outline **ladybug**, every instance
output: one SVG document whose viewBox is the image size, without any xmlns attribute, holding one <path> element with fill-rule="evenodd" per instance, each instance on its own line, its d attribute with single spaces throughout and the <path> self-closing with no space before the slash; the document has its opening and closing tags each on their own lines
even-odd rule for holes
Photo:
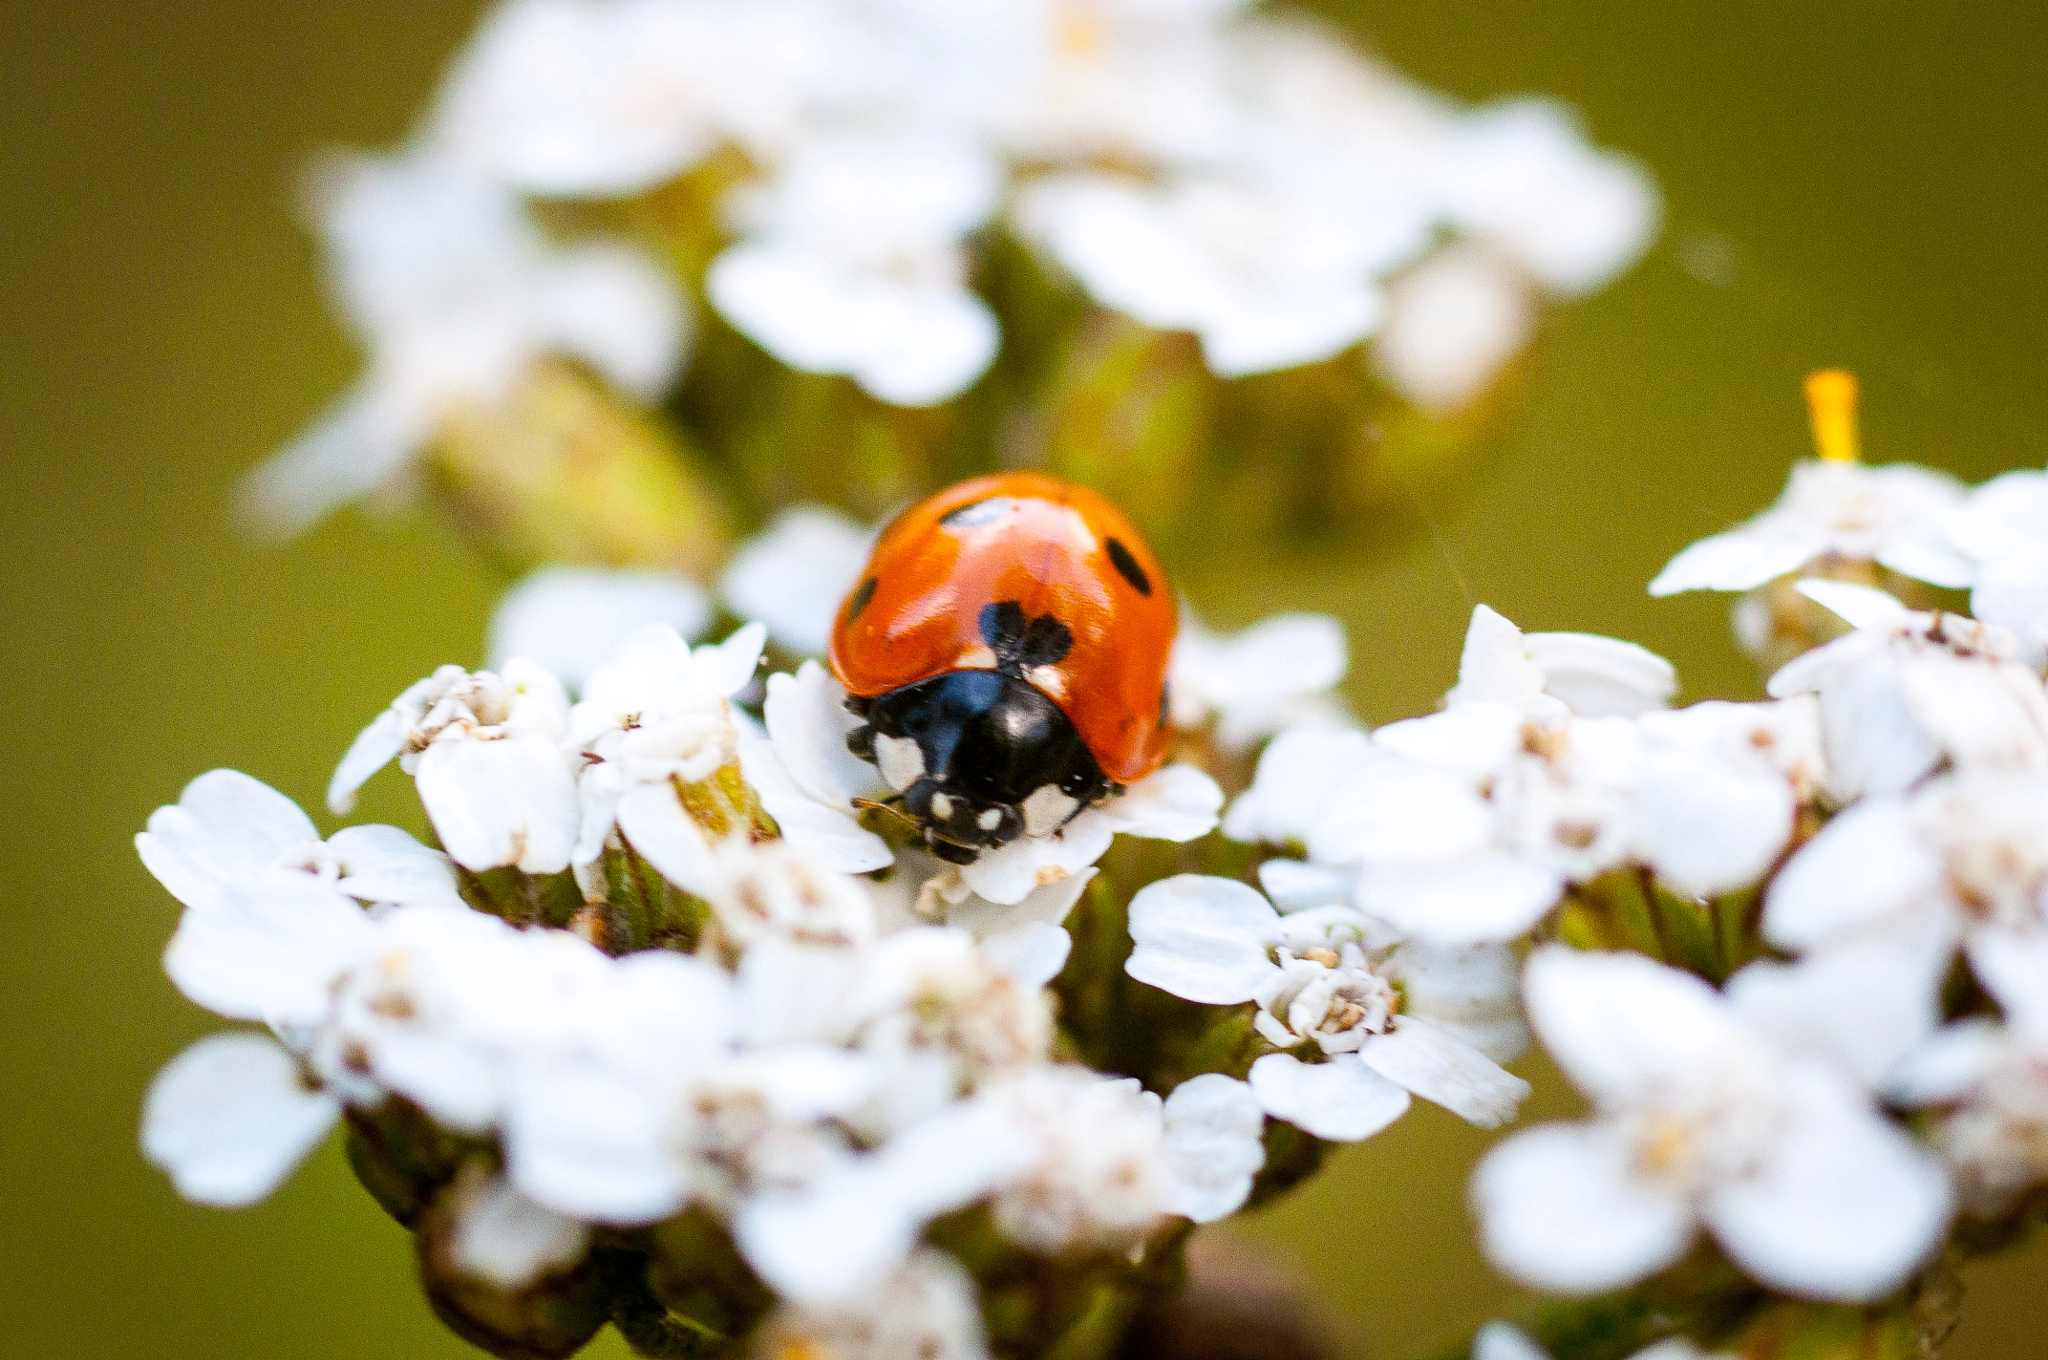
<svg viewBox="0 0 2048 1360">
<path fill-rule="evenodd" d="M 1175 597 L 1155 556 L 1122 513 L 1094 491 L 1044 475 L 1018 472 L 960 482 L 901 513 L 882 531 L 868 563 L 836 614 L 828 660 L 861 724 L 846 737 L 852 753 L 875 764 L 896 795 L 888 801 L 921 829 L 928 847 L 943 860 L 962 865 L 1023 835 L 1044 836 L 1158 768 L 1169 744 L 1167 666 L 1178 623 Z"/>
</svg>

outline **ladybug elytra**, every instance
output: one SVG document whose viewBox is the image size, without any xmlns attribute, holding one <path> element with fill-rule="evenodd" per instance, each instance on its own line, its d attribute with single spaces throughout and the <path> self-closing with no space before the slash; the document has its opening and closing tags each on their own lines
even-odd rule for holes
<svg viewBox="0 0 2048 1360">
<path fill-rule="evenodd" d="M 1160 766 L 1168 743 L 1166 671 L 1178 621 L 1174 596 L 1156 558 L 1121 512 L 1095 492 L 1039 474 L 1010 472 L 963 482 L 906 510 L 886 527 L 836 618 L 828 659 L 854 713 L 866 720 L 846 740 L 854 754 L 875 763 L 935 855 L 961 865 L 1022 835 L 1046 835 Z"/>
</svg>

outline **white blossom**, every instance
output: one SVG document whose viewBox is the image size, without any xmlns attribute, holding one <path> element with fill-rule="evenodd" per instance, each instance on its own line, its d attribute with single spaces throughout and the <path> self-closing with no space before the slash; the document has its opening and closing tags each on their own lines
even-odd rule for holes
<svg viewBox="0 0 2048 1360">
<path fill-rule="evenodd" d="M 1678 687 L 1671 663 L 1639 646 L 1616 639 L 1581 633 L 1526 633 L 1484 604 L 1475 606 L 1462 651 L 1458 683 L 1446 696 L 1446 705 L 1482 701 L 1514 707 L 1534 717 L 1551 717 L 1567 713 L 1585 717 L 1628 717 L 1664 707 Z"/>
<path fill-rule="evenodd" d="M 1552 1360 L 1546 1351 L 1519 1329 L 1507 1323 L 1495 1321 L 1483 1325 L 1474 1337 L 1471 1360 Z M 1732 1356 L 1716 1353 L 1711 1355 L 1685 1336 L 1674 1336 L 1658 1342 L 1633 1353 L 1627 1360 L 1733 1360 Z"/>
<path fill-rule="evenodd" d="M 1870 562 L 1938 586 L 1968 585 L 1968 562 L 1939 542 L 1935 527 L 1943 513 L 1961 501 L 1962 487 L 1947 475 L 1904 463 L 1875 467 L 1848 460 L 1822 459 L 1796 464 L 1785 492 L 1771 508 L 1737 528 L 1700 540 L 1673 558 L 1649 586 L 1656 597 L 1692 590 L 1743 591 L 1830 561 Z"/>
<path fill-rule="evenodd" d="M 773 642 L 801 656 L 824 656 L 839 606 L 854 585 L 871 546 L 872 533 L 827 506 L 805 505 L 781 512 L 763 532 L 741 545 L 718 582 L 719 591 L 734 614 L 764 623 Z"/>
<path fill-rule="evenodd" d="M 871 1292 L 837 1307 L 810 1309 L 782 1307 L 765 1321 L 749 1353 L 759 1360 L 786 1360 L 794 1356 L 825 1355 L 837 1360 L 988 1360 L 978 1294 L 973 1279 L 950 1255 L 926 1247 L 913 1252 L 902 1266 Z"/>
<path fill-rule="evenodd" d="M 1228 637 L 1210 632 L 1191 612 L 1184 609 L 1168 675 L 1173 722 L 1182 729 L 1194 729 L 1214 720 L 1217 739 L 1226 749 L 1241 750 L 1285 728 L 1318 721 L 1341 727 L 1347 719 L 1342 706 L 1331 692 L 1344 676 L 1348 661 L 1342 625 L 1324 614 L 1285 614 L 1272 617 Z"/>
<path fill-rule="evenodd" d="M 279 870 L 304 874 L 364 903 L 463 906 L 449 857 L 422 845 L 399 828 L 373 825 L 345 828 L 323 842 L 310 819 L 288 798 L 245 774 L 224 768 L 199 776 L 185 787 L 178 804 L 158 809 L 135 840 L 139 855 L 165 888 L 189 908 L 207 910 L 222 902 L 224 895 Z"/>
<path fill-rule="evenodd" d="M 589 1229 L 585 1224 L 553 1212 L 527 1198 L 500 1175 L 475 1186 L 457 1186 L 460 1197 L 451 1243 L 453 1259 L 461 1270 L 500 1289 L 516 1290 L 551 1272 L 573 1266 L 582 1259 L 589 1245 Z"/>
<path fill-rule="evenodd" d="M 564 739 L 577 756 L 581 802 L 574 863 L 585 865 L 599 858 L 614 827 L 670 880 L 688 889 L 700 874 L 706 841 L 680 804 L 678 786 L 703 782 L 737 757 L 740 738 L 728 699 L 752 681 L 766 633 L 762 624 L 746 624 L 721 643 L 692 648 L 668 625 L 651 623 L 634 632 L 614 657 L 591 676 L 582 698 L 568 714 Z"/>
<path fill-rule="evenodd" d="M 1552 945 L 1534 954 L 1524 976 L 1530 1017 L 1545 1046 L 1596 1107 L 1589 1122 L 1548 1125 L 1514 1136 L 1486 1155 L 1471 1184 L 1485 1249 L 1493 1262 L 1529 1284 L 1559 1292 L 1589 1292 L 1630 1284 L 1677 1260 L 1703 1225 L 1747 1274 L 1788 1293 L 1845 1301 L 1873 1300 L 1896 1286 L 1939 1241 L 1949 1217 L 1951 1190 L 1938 1163 L 1872 1110 L 1866 1097 L 1826 1065 L 1776 1049 L 1742 1014 L 1698 979 L 1638 956 L 1583 954 Z"/>
<path fill-rule="evenodd" d="M 949 399 L 973 383 L 992 360 L 998 344 L 997 323 L 987 305 L 965 287 L 966 264 L 959 242 L 993 209 L 998 181 L 995 165 L 972 147 L 911 139 L 820 141 L 805 146 L 770 185 L 737 199 L 732 208 L 747 234 L 712 263 L 705 282 L 707 296 L 730 323 L 784 362 L 808 372 L 848 375 L 875 396 L 898 405 L 927 406 Z"/>
<path fill-rule="evenodd" d="M 550 246 L 513 194 L 448 162 L 417 151 L 390 158 L 351 157 L 326 167 L 313 206 L 329 249 L 331 280 L 342 309 L 370 351 L 369 367 L 353 388 L 301 435 L 249 475 L 242 491 L 247 512 L 267 532 L 295 534 L 340 504 L 393 481 L 455 407 L 497 405 L 534 360 L 550 353 L 581 359 L 634 396 L 651 399 L 666 385 L 682 356 L 687 324 L 676 284 L 658 265 L 623 243 L 595 242 L 565 247 Z"/>
<path fill-rule="evenodd" d="M 513 657 L 526 656 L 560 679 L 569 690 L 580 692 L 594 672 L 607 661 L 645 624 L 665 624 L 685 639 L 696 635 L 709 621 L 710 605 L 699 586 L 676 573 L 649 569 L 608 569 L 555 565 L 533 571 L 502 596 L 493 614 L 487 647 L 488 665 L 500 668 Z"/>
<path fill-rule="evenodd" d="M 1795 659 L 1772 675 L 1767 689 L 1778 697 L 1810 692 L 1818 696 L 1829 791 L 1840 800 L 1905 790 L 1946 759 L 1964 768 L 2027 769 L 2048 767 L 2048 699 L 2039 676 L 2016 659 L 2016 642 L 2006 630 L 1948 613 L 1914 613 L 1880 591 L 1814 579 L 1798 584 L 1801 592 L 1850 620 L 1857 630 Z"/>
<path fill-rule="evenodd" d="M 1494 251 L 1468 245 L 1441 251 L 1398 277 L 1389 287 L 1387 317 L 1371 353 L 1374 370 L 1402 396 L 1426 410 L 1453 413 L 1475 402 L 1530 341 L 1537 328 L 1537 302 L 1526 282 Z"/>
<path fill-rule="evenodd" d="M 1371 1136 L 1406 1111 L 1412 1091 L 1483 1127 L 1496 1126 L 1510 1117 L 1529 1087 L 1497 1066 L 1523 1046 L 1513 1014 L 1514 963 L 1506 949 L 1446 950 L 1406 943 L 1346 906 L 1316 908 L 1281 916 L 1263 896 L 1235 880 L 1184 875 L 1146 886 L 1133 898 L 1128 916 L 1135 948 L 1125 965 L 1129 976 L 1190 1000 L 1225 1005 L 1256 1001 L 1255 1029 L 1274 1048 L 1251 1066 L 1250 1087 L 1265 1111 L 1323 1138 L 1350 1142 Z M 1476 995 L 1469 983 L 1480 977 L 1492 985 Z"/>
<path fill-rule="evenodd" d="M 570 711 L 560 681 L 536 664 L 515 657 L 496 673 L 445 666 L 409 688 L 358 736 L 336 769 L 328 791 L 328 806 L 338 814 L 348 811 L 361 784 L 394 758 L 413 777 L 422 803 L 444 847 L 459 865 L 480 871 L 510 864 L 530 874 L 550 874 L 568 867 L 579 821 L 575 773 L 561 745 Z"/>
</svg>

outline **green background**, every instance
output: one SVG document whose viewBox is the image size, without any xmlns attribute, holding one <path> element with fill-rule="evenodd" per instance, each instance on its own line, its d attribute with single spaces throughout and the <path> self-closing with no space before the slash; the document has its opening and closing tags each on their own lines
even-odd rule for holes
<svg viewBox="0 0 2048 1360">
<path fill-rule="evenodd" d="M 399 688 L 441 661 L 475 661 L 494 580 L 431 523 L 348 513 L 285 552 L 237 543 L 224 516 L 233 478 L 350 380 L 358 359 L 324 307 L 312 245 L 291 220 L 293 167 L 328 142 L 384 143 L 400 134 L 473 17 L 471 4 L 436 1 L 152 4 L 9 4 L 0 38 L 0 318 L 0 686 L 8 765 L 0 785 L 0 1354 L 12 1356 L 461 1356 L 415 1295 L 404 1238 L 356 1187 L 331 1146 L 266 1206 L 230 1215 L 183 1205 L 134 1152 L 138 1100 L 156 1066 L 214 1024 L 175 995 L 156 967 L 175 909 L 136 863 L 129 838 L 190 776 L 222 763 L 256 773 L 311 807 L 346 740 Z M 1423 525 L 1390 560 L 1306 564 L 1281 596 L 1213 583 L 1199 605 L 1226 623 L 1280 606 L 1332 609 L 1352 626 L 1355 701 L 1375 722 L 1427 708 L 1450 681 L 1469 604 L 1483 598 L 1528 627 L 1624 634 L 1676 659 L 1691 696 L 1753 694 L 1756 679 L 1727 644 L 1720 600 L 1648 601 L 1639 587 L 1673 550 L 1767 502 L 1806 441 L 1796 383 L 1810 367 L 1847 363 L 1863 375 L 1869 455 L 1922 461 L 1973 478 L 2048 458 L 2048 153 L 2038 4 L 1480 2 L 1387 0 L 1352 15 L 1398 66 L 1461 97 L 1548 90 L 1583 107 L 1598 139 L 1640 155 L 1664 183 L 1671 221 L 1662 246 L 1626 282 L 1561 316 L 1527 409 L 1487 483 L 1458 503 L 1416 508 Z M 1461 1184 L 1483 1137 L 1423 1108 L 1251 1229 L 1290 1251 L 1347 1318 L 1361 1354 L 1397 1354 L 1512 1298 L 1475 1255 Z M 1974 1269 L 1959 1358 L 2048 1354 L 2048 1252 L 2037 1249 Z M 363 810 L 369 818 L 411 818 L 389 780 Z M 1533 1111 L 1567 1107 L 1549 1079 Z"/>
</svg>

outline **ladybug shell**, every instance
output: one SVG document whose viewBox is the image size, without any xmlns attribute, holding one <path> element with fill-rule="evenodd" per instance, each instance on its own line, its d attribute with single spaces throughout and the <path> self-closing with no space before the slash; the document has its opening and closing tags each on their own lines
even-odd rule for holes
<svg viewBox="0 0 2048 1360">
<path fill-rule="evenodd" d="M 859 581 L 839 609 L 829 650 L 830 667 L 851 694 L 871 698 L 951 671 L 1013 669 L 1061 707 L 1108 778 L 1129 785 L 1159 767 L 1170 737 L 1164 719 L 1166 671 L 1178 621 L 1174 595 L 1155 556 L 1123 513 L 1092 490 L 1039 474 L 1019 472 L 965 481 L 904 511 L 885 528 Z M 990 627 L 996 618 L 1019 625 L 1028 640 L 1058 635 L 1060 624 L 1071 642 L 1056 661 L 1037 661 L 1028 644 L 1019 655 L 997 656 Z"/>
</svg>

